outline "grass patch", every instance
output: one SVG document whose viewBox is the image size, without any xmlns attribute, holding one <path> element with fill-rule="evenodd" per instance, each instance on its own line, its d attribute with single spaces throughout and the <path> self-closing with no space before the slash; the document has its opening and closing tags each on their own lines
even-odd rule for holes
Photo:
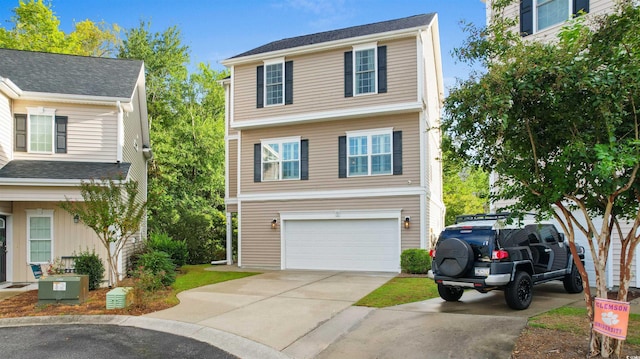
<svg viewBox="0 0 640 359">
<path fill-rule="evenodd" d="M 586 308 L 578 307 L 572 307 L 566 306 L 549 311 L 529 319 L 529 326 L 539 328 L 556 330 L 583 335 L 588 335 L 590 328 Z M 635 314 L 631 313 L 629 319 L 626 343 L 633 345 L 640 345 L 640 314 Z"/>
<path fill-rule="evenodd" d="M 203 286 L 255 275 L 261 273 L 253 272 L 232 272 L 210 271 L 204 270 L 207 268 L 211 268 L 211 264 L 202 264 L 200 265 L 185 265 L 180 268 L 180 274 L 177 275 L 176 280 L 172 286 L 172 292 L 166 299 L 167 303 L 177 304 L 179 301 L 176 296 L 179 292 Z"/>
<path fill-rule="evenodd" d="M 417 278 L 395 277 L 354 304 L 354 305 L 380 308 L 430 299 L 439 296 L 437 290 L 437 286 L 434 281 L 426 278 Z"/>
</svg>

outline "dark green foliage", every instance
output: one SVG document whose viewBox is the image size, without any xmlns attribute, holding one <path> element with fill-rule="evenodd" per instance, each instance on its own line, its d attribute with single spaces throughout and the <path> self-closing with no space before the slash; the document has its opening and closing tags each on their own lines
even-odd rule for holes
<svg viewBox="0 0 640 359">
<path fill-rule="evenodd" d="M 101 282 L 104 277 L 105 269 L 103 262 L 95 252 L 94 250 L 90 251 L 88 249 L 79 253 L 74 253 L 75 258 L 75 265 L 76 273 L 81 274 L 85 274 L 89 276 L 89 290 L 94 290 L 100 287 Z"/>
<path fill-rule="evenodd" d="M 165 252 L 169 255 L 176 266 L 180 267 L 186 264 L 186 260 L 188 255 L 187 246 L 185 242 L 173 239 L 165 233 L 152 233 L 148 241 L 148 247 L 153 250 Z"/>
<path fill-rule="evenodd" d="M 414 274 L 426 274 L 431 268 L 431 258 L 429 255 L 427 250 L 423 249 L 407 249 L 402 252 L 401 257 L 401 268 L 403 272 Z"/>
<path fill-rule="evenodd" d="M 149 252 L 142 254 L 137 261 L 137 266 L 135 270 L 146 272 L 146 271 L 150 271 L 153 275 L 158 277 L 164 286 L 170 286 L 175 280 L 176 276 L 175 269 L 175 265 L 171 260 L 169 254 L 159 251 L 149 251 Z"/>
</svg>

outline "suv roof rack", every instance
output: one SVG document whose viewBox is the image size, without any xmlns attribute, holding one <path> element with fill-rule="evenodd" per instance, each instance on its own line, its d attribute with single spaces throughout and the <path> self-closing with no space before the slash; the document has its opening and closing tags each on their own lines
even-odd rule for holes
<svg viewBox="0 0 640 359">
<path fill-rule="evenodd" d="M 480 220 L 490 220 L 505 219 L 510 216 L 510 212 L 503 212 L 499 213 L 479 214 L 462 215 L 456 216 L 456 224 L 463 222 L 473 221 Z"/>
</svg>

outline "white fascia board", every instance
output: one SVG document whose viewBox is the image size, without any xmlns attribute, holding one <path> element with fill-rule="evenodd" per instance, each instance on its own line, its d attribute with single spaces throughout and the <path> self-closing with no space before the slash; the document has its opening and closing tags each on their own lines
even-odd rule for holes
<svg viewBox="0 0 640 359">
<path fill-rule="evenodd" d="M 19 178 L 0 178 L 0 185 L 23 186 L 78 186 L 81 184 L 81 180 L 75 179 L 41 179 Z"/>
<path fill-rule="evenodd" d="M 32 92 L 23 91 L 19 99 L 24 100 L 71 103 L 83 104 L 106 105 L 113 105 L 119 101 L 124 105 L 132 102 L 132 98 L 120 97 L 108 97 L 96 96 L 78 95 L 54 93 Z"/>
<path fill-rule="evenodd" d="M 296 56 L 314 52 L 325 51 L 337 48 L 352 46 L 358 44 L 376 41 L 380 42 L 413 36 L 417 36 L 420 30 L 426 30 L 431 26 L 431 22 L 429 25 L 381 33 L 372 34 L 358 37 L 352 37 L 334 41 L 330 41 L 314 44 L 284 49 L 276 51 L 262 53 L 236 58 L 232 58 L 221 61 L 221 64 L 228 67 L 252 62 L 261 61 L 266 58 L 272 58 L 282 56 Z"/>
<path fill-rule="evenodd" d="M 423 195 L 427 193 L 426 189 L 420 187 L 398 188 L 388 188 L 383 187 L 379 188 L 374 188 L 351 190 L 327 191 L 312 191 L 290 192 L 277 192 L 249 194 L 238 194 L 238 200 L 247 202 L 254 201 L 285 200 L 304 200 L 327 199 L 350 198 L 385 197 Z"/>
<path fill-rule="evenodd" d="M 338 120 L 368 116 L 374 116 L 407 113 L 418 112 L 423 110 L 423 104 L 420 102 L 406 102 L 406 103 L 346 109 L 332 111 L 315 112 L 309 113 L 258 119 L 259 120 L 236 121 L 232 121 L 231 127 L 238 130 L 245 129 L 251 129 L 274 126 L 327 121 Z"/>
<path fill-rule="evenodd" d="M 14 83 L 9 79 L 8 78 L 0 77 L 0 90 L 4 93 L 9 97 L 13 99 L 17 99 L 18 98 L 22 95 L 23 91 Z"/>
<path fill-rule="evenodd" d="M 400 218 L 401 216 L 402 209 L 387 209 L 383 210 L 341 210 L 319 211 L 280 212 L 279 212 L 281 220 L 319 220 L 342 219 L 376 219 L 389 218 L 393 219 Z"/>
</svg>

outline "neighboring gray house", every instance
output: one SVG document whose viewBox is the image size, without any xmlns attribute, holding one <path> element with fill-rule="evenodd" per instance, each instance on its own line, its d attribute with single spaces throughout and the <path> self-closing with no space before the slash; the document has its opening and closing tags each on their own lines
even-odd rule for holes
<svg viewBox="0 0 640 359">
<path fill-rule="evenodd" d="M 437 14 L 424 14 L 410 17 L 274 41 L 223 61 L 230 70 L 232 77 L 224 81 L 227 97 L 226 156 L 227 170 L 225 202 L 229 224 L 234 213 L 238 215 L 239 266 L 260 267 L 286 269 L 360 270 L 400 272 L 400 251 L 410 248 L 427 248 L 430 236 L 438 234 L 444 225 L 439 123 L 443 89 Z"/>
<path fill-rule="evenodd" d="M 146 201 L 147 160 L 151 157 L 145 90 L 144 65 L 142 61 L 78 56 L 0 49 L 0 247 L 0 282 L 28 282 L 34 280 L 30 264 L 49 264 L 54 258 L 66 256 L 87 248 L 94 248 L 101 258 L 106 259 L 106 251 L 93 231 L 58 207 L 59 202 L 66 198 L 82 201 L 78 186 L 84 180 L 107 178 L 139 181 L 139 200 Z M 146 223 L 139 231 L 143 237 L 146 233 Z"/>
</svg>

